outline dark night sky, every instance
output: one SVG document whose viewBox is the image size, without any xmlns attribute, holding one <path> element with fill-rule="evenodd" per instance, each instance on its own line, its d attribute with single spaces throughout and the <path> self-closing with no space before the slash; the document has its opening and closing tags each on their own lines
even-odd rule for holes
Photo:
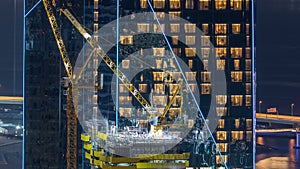
<svg viewBox="0 0 300 169">
<path fill-rule="evenodd" d="M 300 0 L 257 0 L 257 13 L 256 38 L 257 54 L 256 58 L 257 68 L 257 100 L 263 100 L 262 108 L 265 109 L 270 106 L 277 106 L 281 114 L 290 112 L 290 104 L 295 102 L 295 113 L 300 114 L 300 73 L 299 69 L 300 65 L 300 24 L 299 20 L 300 16 Z M 22 95 L 22 7 L 22 0 L 17 0 L 17 11 L 15 14 L 14 5 L 14 0 L 0 0 L 1 14 L 1 35 L 2 39 L 1 43 L 0 82 L 0 95 Z M 16 18 L 17 25 L 16 28 L 14 24 Z M 17 37 L 14 39 L 14 32 Z M 14 48 L 16 48 L 16 52 L 14 54 Z M 16 78 L 14 83 L 14 73 Z"/>
</svg>

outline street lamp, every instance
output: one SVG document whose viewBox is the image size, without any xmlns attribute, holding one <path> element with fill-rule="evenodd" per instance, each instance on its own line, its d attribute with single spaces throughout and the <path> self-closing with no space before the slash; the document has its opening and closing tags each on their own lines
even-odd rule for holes
<svg viewBox="0 0 300 169">
<path fill-rule="evenodd" d="M 261 109 L 262 101 L 260 99 L 259 104 L 259 113 L 261 113 Z"/>
<path fill-rule="evenodd" d="M 291 116 L 295 115 L 294 114 L 294 103 L 292 103 L 291 106 Z"/>
</svg>

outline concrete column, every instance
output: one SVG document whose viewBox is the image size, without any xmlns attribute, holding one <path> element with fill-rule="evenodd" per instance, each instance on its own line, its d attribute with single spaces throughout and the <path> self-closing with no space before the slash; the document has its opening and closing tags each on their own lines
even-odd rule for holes
<svg viewBox="0 0 300 169">
<path fill-rule="evenodd" d="M 300 132 L 296 132 L 296 145 L 293 147 L 296 149 L 300 149 Z"/>
</svg>

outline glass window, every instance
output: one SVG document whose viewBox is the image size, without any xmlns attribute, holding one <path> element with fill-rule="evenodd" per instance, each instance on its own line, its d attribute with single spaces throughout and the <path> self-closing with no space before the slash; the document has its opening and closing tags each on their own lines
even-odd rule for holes
<svg viewBox="0 0 300 169">
<path fill-rule="evenodd" d="M 196 31 L 196 24 L 185 24 L 184 27 L 186 33 L 195 33 Z"/>
<path fill-rule="evenodd" d="M 222 128 L 221 129 L 225 127 L 225 120 L 223 119 L 219 119 L 218 124 L 218 128 Z"/>
<path fill-rule="evenodd" d="M 225 24 L 215 24 L 215 34 L 226 34 L 227 32 L 227 25 Z"/>
<path fill-rule="evenodd" d="M 186 79 L 189 80 L 195 80 L 196 78 L 196 72 L 185 72 Z"/>
<path fill-rule="evenodd" d="M 201 72 L 201 81 L 204 82 L 211 82 L 211 72 Z"/>
<path fill-rule="evenodd" d="M 153 31 L 156 33 L 160 33 L 163 31 L 164 33 L 165 31 L 165 24 L 161 24 L 161 28 L 158 24 L 153 24 Z M 162 28 L 162 31 L 161 30 Z"/>
<path fill-rule="evenodd" d="M 246 95 L 245 106 L 251 106 L 252 105 L 251 102 L 252 104 L 252 99 L 251 95 Z"/>
<path fill-rule="evenodd" d="M 120 44 L 125 45 L 132 45 L 133 43 L 133 36 L 120 36 Z"/>
<path fill-rule="evenodd" d="M 178 36 L 172 36 L 172 44 L 174 45 L 178 45 Z"/>
<path fill-rule="evenodd" d="M 165 0 L 153 0 L 153 4 L 154 8 L 165 8 Z"/>
<path fill-rule="evenodd" d="M 225 107 L 216 107 L 216 110 L 217 116 L 221 117 L 222 116 L 226 116 L 227 108 Z"/>
<path fill-rule="evenodd" d="M 163 63 L 162 59 L 157 59 L 155 60 L 156 64 L 156 68 L 159 69 L 163 68 L 162 67 L 162 63 Z"/>
<path fill-rule="evenodd" d="M 181 48 L 172 48 L 174 53 L 176 56 L 180 56 L 181 54 Z"/>
<path fill-rule="evenodd" d="M 243 96 L 241 95 L 232 95 L 231 98 L 232 106 L 242 106 L 243 102 Z"/>
<path fill-rule="evenodd" d="M 221 152 L 227 152 L 228 150 L 228 143 L 217 143 L 217 149 L 218 147 L 217 151 L 218 150 Z"/>
<path fill-rule="evenodd" d="M 252 64 L 250 59 L 246 59 L 245 62 L 245 70 L 251 70 Z"/>
<path fill-rule="evenodd" d="M 123 84 L 119 84 L 119 89 L 120 93 L 128 93 L 129 92 L 125 85 Z M 132 85 L 129 86 L 132 87 Z"/>
<path fill-rule="evenodd" d="M 140 4 L 142 9 L 143 9 L 147 8 L 147 0 L 140 0 Z"/>
<path fill-rule="evenodd" d="M 252 119 L 246 119 L 246 129 L 248 130 L 252 130 Z"/>
<path fill-rule="evenodd" d="M 163 81 L 163 72 L 153 72 L 153 77 L 154 81 Z"/>
<path fill-rule="evenodd" d="M 210 53 L 210 48 L 201 48 L 202 57 L 204 58 L 208 58 Z"/>
<path fill-rule="evenodd" d="M 222 158 L 220 155 L 216 155 L 216 162 L 217 164 L 221 164 L 224 165 L 223 158 L 226 164 L 227 162 L 228 164 L 228 155 L 222 155 Z M 218 167 L 221 168 L 223 167 Z"/>
<path fill-rule="evenodd" d="M 251 48 L 246 48 L 245 51 L 245 57 L 247 58 L 251 58 Z"/>
<path fill-rule="evenodd" d="M 250 41 L 251 43 L 250 37 L 251 36 L 246 36 L 246 46 L 250 46 Z"/>
<path fill-rule="evenodd" d="M 242 131 L 231 131 L 232 140 L 243 140 L 243 136 L 244 132 Z"/>
<path fill-rule="evenodd" d="M 226 61 L 222 59 L 223 60 L 219 59 L 221 60 L 217 60 L 216 65 L 217 63 L 217 70 L 225 70 L 225 67 Z"/>
<path fill-rule="evenodd" d="M 180 18 L 180 13 L 182 12 L 169 12 L 169 20 L 179 20 Z"/>
<path fill-rule="evenodd" d="M 246 29 L 245 33 L 248 34 L 250 34 L 250 24 L 246 24 Z"/>
<path fill-rule="evenodd" d="M 208 70 L 208 60 L 204 59 L 203 61 L 202 59 L 203 64 L 203 68 L 204 70 Z"/>
<path fill-rule="evenodd" d="M 227 139 L 227 132 L 225 131 L 217 131 L 217 140 L 222 141 L 228 140 Z"/>
<path fill-rule="evenodd" d="M 201 36 L 201 45 L 206 47 L 210 46 L 210 36 Z"/>
<path fill-rule="evenodd" d="M 193 9 L 194 7 L 194 0 L 186 0 L 186 1 L 185 5 L 186 9 Z"/>
<path fill-rule="evenodd" d="M 138 23 L 137 26 L 138 27 L 137 31 L 140 33 L 148 33 L 150 29 L 150 28 L 149 24 L 143 23 Z"/>
<path fill-rule="evenodd" d="M 217 95 L 216 98 L 216 103 L 219 105 L 225 105 L 227 102 L 227 95 Z"/>
<path fill-rule="evenodd" d="M 152 91 L 156 94 L 164 94 L 164 90 L 163 92 L 164 87 L 163 84 L 154 84 L 154 91 Z"/>
<path fill-rule="evenodd" d="M 153 101 L 154 105 L 159 106 L 165 106 L 166 104 L 166 97 L 162 96 L 153 96 Z"/>
<path fill-rule="evenodd" d="M 251 0 L 246 0 L 245 3 L 245 9 L 248 10 L 250 9 L 250 4 L 251 6 L 250 1 Z"/>
<path fill-rule="evenodd" d="M 197 84 L 193 84 L 189 83 L 189 85 L 191 89 L 192 92 L 196 92 L 195 91 L 197 87 Z"/>
<path fill-rule="evenodd" d="M 202 24 L 202 31 L 204 34 L 208 34 L 209 32 L 209 25 L 207 24 Z"/>
<path fill-rule="evenodd" d="M 163 12 L 156 12 L 156 15 L 159 20 L 164 20 L 165 16 L 165 13 Z M 155 16 L 154 15 L 154 20 L 156 20 Z"/>
<path fill-rule="evenodd" d="M 252 78 L 252 74 L 251 71 L 246 71 L 246 82 L 251 82 Z"/>
<path fill-rule="evenodd" d="M 252 84 L 251 86 L 251 83 L 246 83 L 246 94 L 251 94 L 252 89 L 251 88 Z"/>
<path fill-rule="evenodd" d="M 241 28 L 240 24 L 232 24 L 232 33 L 235 34 L 240 34 Z"/>
<path fill-rule="evenodd" d="M 122 68 L 125 69 L 129 69 L 130 65 L 130 60 L 122 60 Z"/>
<path fill-rule="evenodd" d="M 132 100 L 132 97 L 130 96 L 119 96 L 119 100 L 120 104 L 125 105 L 130 105 Z"/>
<path fill-rule="evenodd" d="M 193 60 L 188 60 L 188 66 L 191 70 L 193 67 Z"/>
<path fill-rule="evenodd" d="M 226 46 L 227 44 L 227 37 L 225 36 L 216 36 L 216 45 L 221 46 Z"/>
<path fill-rule="evenodd" d="M 185 51 L 186 57 L 192 57 L 196 55 L 196 48 L 185 48 Z"/>
<path fill-rule="evenodd" d="M 215 0 L 215 4 L 216 10 L 225 10 L 226 8 L 226 1 L 228 0 Z"/>
<path fill-rule="evenodd" d="M 201 94 L 210 94 L 211 92 L 211 84 L 201 84 Z"/>
<path fill-rule="evenodd" d="M 186 45 L 195 45 L 195 36 L 186 36 Z"/>
<path fill-rule="evenodd" d="M 240 68 L 240 60 L 236 59 L 234 59 L 234 70 L 239 70 Z"/>
<path fill-rule="evenodd" d="M 173 33 L 179 33 L 180 31 L 180 24 L 170 24 L 170 32 Z"/>
<path fill-rule="evenodd" d="M 243 80 L 242 75 L 243 75 L 242 71 L 232 71 L 231 74 L 231 78 L 232 82 L 242 82 L 242 78 Z"/>
<path fill-rule="evenodd" d="M 235 119 L 235 128 L 237 128 L 237 130 L 240 126 L 240 119 Z"/>
<path fill-rule="evenodd" d="M 131 114 L 132 110 L 131 108 L 119 108 L 119 110 L 120 116 L 127 117 L 131 117 L 131 116 L 132 112 Z"/>
<path fill-rule="evenodd" d="M 199 10 L 209 10 L 209 6 L 210 0 L 199 0 Z"/>
<path fill-rule="evenodd" d="M 227 54 L 227 49 L 225 48 L 215 48 L 216 52 L 216 56 L 220 58 L 225 58 Z"/>
<path fill-rule="evenodd" d="M 147 93 L 147 84 L 139 84 L 139 91 L 142 93 Z"/>
<path fill-rule="evenodd" d="M 242 10 L 242 0 L 231 0 L 230 2 L 231 10 Z"/>
<path fill-rule="evenodd" d="M 163 48 L 153 48 L 153 55 L 156 56 L 164 56 L 165 52 L 165 49 Z"/>
<path fill-rule="evenodd" d="M 179 9 L 180 7 L 180 0 L 170 0 L 170 9 Z"/>
<path fill-rule="evenodd" d="M 250 142 L 251 140 L 252 142 L 252 131 L 246 131 L 246 141 Z"/>
<path fill-rule="evenodd" d="M 242 48 L 231 48 L 231 57 L 234 58 L 241 58 L 242 56 Z"/>
</svg>

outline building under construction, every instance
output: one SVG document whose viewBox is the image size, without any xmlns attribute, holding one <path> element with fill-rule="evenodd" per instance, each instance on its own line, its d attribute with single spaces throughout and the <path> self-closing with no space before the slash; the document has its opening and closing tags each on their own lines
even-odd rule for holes
<svg viewBox="0 0 300 169">
<path fill-rule="evenodd" d="M 103 168 L 133 169 L 140 168 L 201 168 L 205 169 L 222 168 L 254 168 L 255 162 L 254 153 L 254 125 L 255 73 L 253 19 L 253 0 L 85 0 L 81 1 L 69 0 L 25 0 L 24 62 L 25 77 L 24 114 L 24 168 L 29 169 L 52 168 L 50 169 Z M 215 92 L 215 88 L 221 85 L 226 86 L 225 92 Z M 224 84 L 217 78 L 216 74 L 224 75 Z M 212 127 L 215 122 L 217 127 Z"/>
</svg>

